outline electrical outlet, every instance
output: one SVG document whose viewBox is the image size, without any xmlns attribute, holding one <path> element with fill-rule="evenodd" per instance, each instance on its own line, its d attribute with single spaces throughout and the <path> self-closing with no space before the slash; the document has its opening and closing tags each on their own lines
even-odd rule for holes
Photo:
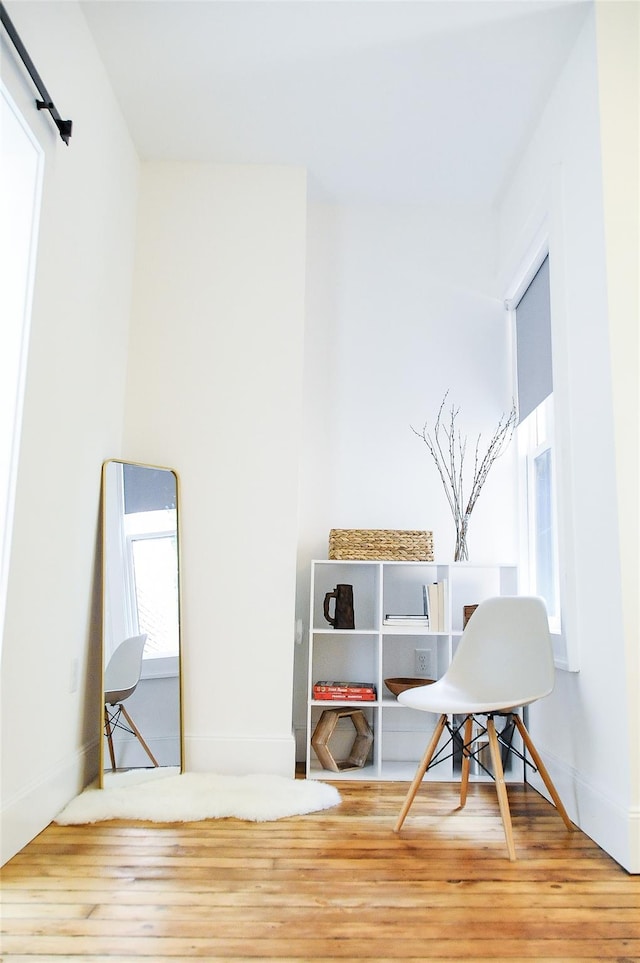
<svg viewBox="0 0 640 963">
<path fill-rule="evenodd" d="M 417 677 L 434 678 L 433 649 L 415 649 L 415 673 Z"/>
</svg>

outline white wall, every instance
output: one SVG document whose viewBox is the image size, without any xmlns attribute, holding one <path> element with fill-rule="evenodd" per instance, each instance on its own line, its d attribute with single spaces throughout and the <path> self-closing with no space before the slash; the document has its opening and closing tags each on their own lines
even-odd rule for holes
<svg viewBox="0 0 640 963">
<path fill-rule="evenodd" d="M 628 868 L 640 869 L 640 854 L 630 846 L 630 828 L 637 815 L 637 791 L 633 794 L 630 781 L 633 754 L 638 752 L 638 732 L 630 732 L 629 671 L 623 632 L 619 527 L 624 521 L 618 500 L 614 440 L 616 425 L 624 415 L 613 408 L 611 365 L 611 337 L 621 337 L 609 327 L 596 52 L 594 19 L 589 17 L 500 205 L 500 266 L 504 279 L 525 253 L 544 213 L 549 235 L 554 365 L 554 388 L 559 464 L 559 512 L 564 536 L 561 552 L 563 617 L 570 647 L 578 653 L 579 673 L 559 672 L 553 696 L 532 708 L 534 735 L 569 811 L 583 829 Z"/>
<path fill-rule="evenodd" d="M 510 408 L 512 393 L 509 329 L 502 301 L 495 294 L 495 221 L 489 211 L 379 207 L 346 208 L 311 204 L 308 217 L 307 316 L 305 337 L 304 432 L 301 472 L 301 508 L 298 565 L 297 617 L 303 621 L 304 644 L 296 647 L 296 722 L 299 758 L 303 758 L 310 559 L 327 557 L 330 528 L 432 529 L 437 561 L 453 560 L 455 530 L 440 478 L 425 446 L 410 430 L 434 419 L 445 391 L 460 408 L 460 424 L 474 444 L 480 430 L 487 442 L 501 414 Z M 477 562 L 514 561 L 516 554 L 514 447 L 494 466 L 470 521 L 469 557 Z"/>
<path fill-rule="evenodd" d="M 624 636 L 626 651 L 626 680 L 629 709 L 629 759 L 631 828 L 629 846 L 636 869 L 640 872 L 640 645 L 640 557 L 640 171 L 640 10 L 637 4 L 598 3 L 596 14 L 603 178 L 604 219 L 608 284 L 607 290 L 610 333 L 616 476 L 619 510 L 618 515 Z"/>
<path fill-rule="evenodd" d="M 186 769 L 225 772 L 267 771 L 293 775 L 295 760 L 291 721 L 293 662 L 293 616 L 297 528 L 304 294 L 306 175 L 301 168 L 153 163 L 143 165 L 125 427 L 125 458 L 176 468 L 181 482 L 183 621 Z"/>
<path fill-rule="evenodd" d="M 75 124 L 70 146 L 65 147 L 47 113 L 35 110 L 35 91 L 2 31 L 2 78 L 46 152 L 42 211 L 26 387 L 2 662 L 2 857 L 4 861 L 38 833 L 97 770 L 100 696 L 99 664 L 100 613 L 96 563 L 101 462 L 120 449 L 133 258 L 138 162 L 84 20 L 74 3 L 7 3 L 8 12 L 63 116 Z"/>
</svg>

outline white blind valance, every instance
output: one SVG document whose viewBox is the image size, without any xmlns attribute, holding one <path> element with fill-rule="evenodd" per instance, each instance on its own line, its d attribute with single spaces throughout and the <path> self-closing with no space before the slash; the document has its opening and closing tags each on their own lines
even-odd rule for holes
<svg viewBox="0 0 640 963">
<path fill-rule="evenodd" d="M 523 421 L 553 390 L 549 273 L 549 257 L 547 256 L 516 306 L 517 380 L 519 420 Z"/>
</svg>

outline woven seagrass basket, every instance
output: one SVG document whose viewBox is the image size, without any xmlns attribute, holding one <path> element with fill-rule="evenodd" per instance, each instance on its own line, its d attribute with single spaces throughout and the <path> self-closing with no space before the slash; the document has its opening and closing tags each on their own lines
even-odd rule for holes
<svg viewBox="0 0 640 963">
<path fill-rule="evenodd" d="M 405 530 L 353 530 L 331 529 L 329 540 L 329 560 L 371 560 L 394 561 L 434 561 L 433 533 L 429 531 Z"/>
</svg>

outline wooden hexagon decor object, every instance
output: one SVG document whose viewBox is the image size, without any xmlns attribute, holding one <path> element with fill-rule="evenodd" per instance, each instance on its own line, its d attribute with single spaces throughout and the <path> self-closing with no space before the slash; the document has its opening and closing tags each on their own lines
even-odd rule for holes
<svg viewBox="0 0 640 963">
<path fill-rule="evenodd" d="M 323 711 L 313 733 L 311 744 L 319 760 L 324 768 L 332 771 L 339 772 L 363 767 L 373 743 L 373 732 L 362 710 L 355 708 L 334 708 Z M 354 742 L 346 759 L 336 761 L 330 749 L 330 740 L 338 723 L 343 718 L 349 718 L 354 726 L 356 734 Z"/>
</svg>

